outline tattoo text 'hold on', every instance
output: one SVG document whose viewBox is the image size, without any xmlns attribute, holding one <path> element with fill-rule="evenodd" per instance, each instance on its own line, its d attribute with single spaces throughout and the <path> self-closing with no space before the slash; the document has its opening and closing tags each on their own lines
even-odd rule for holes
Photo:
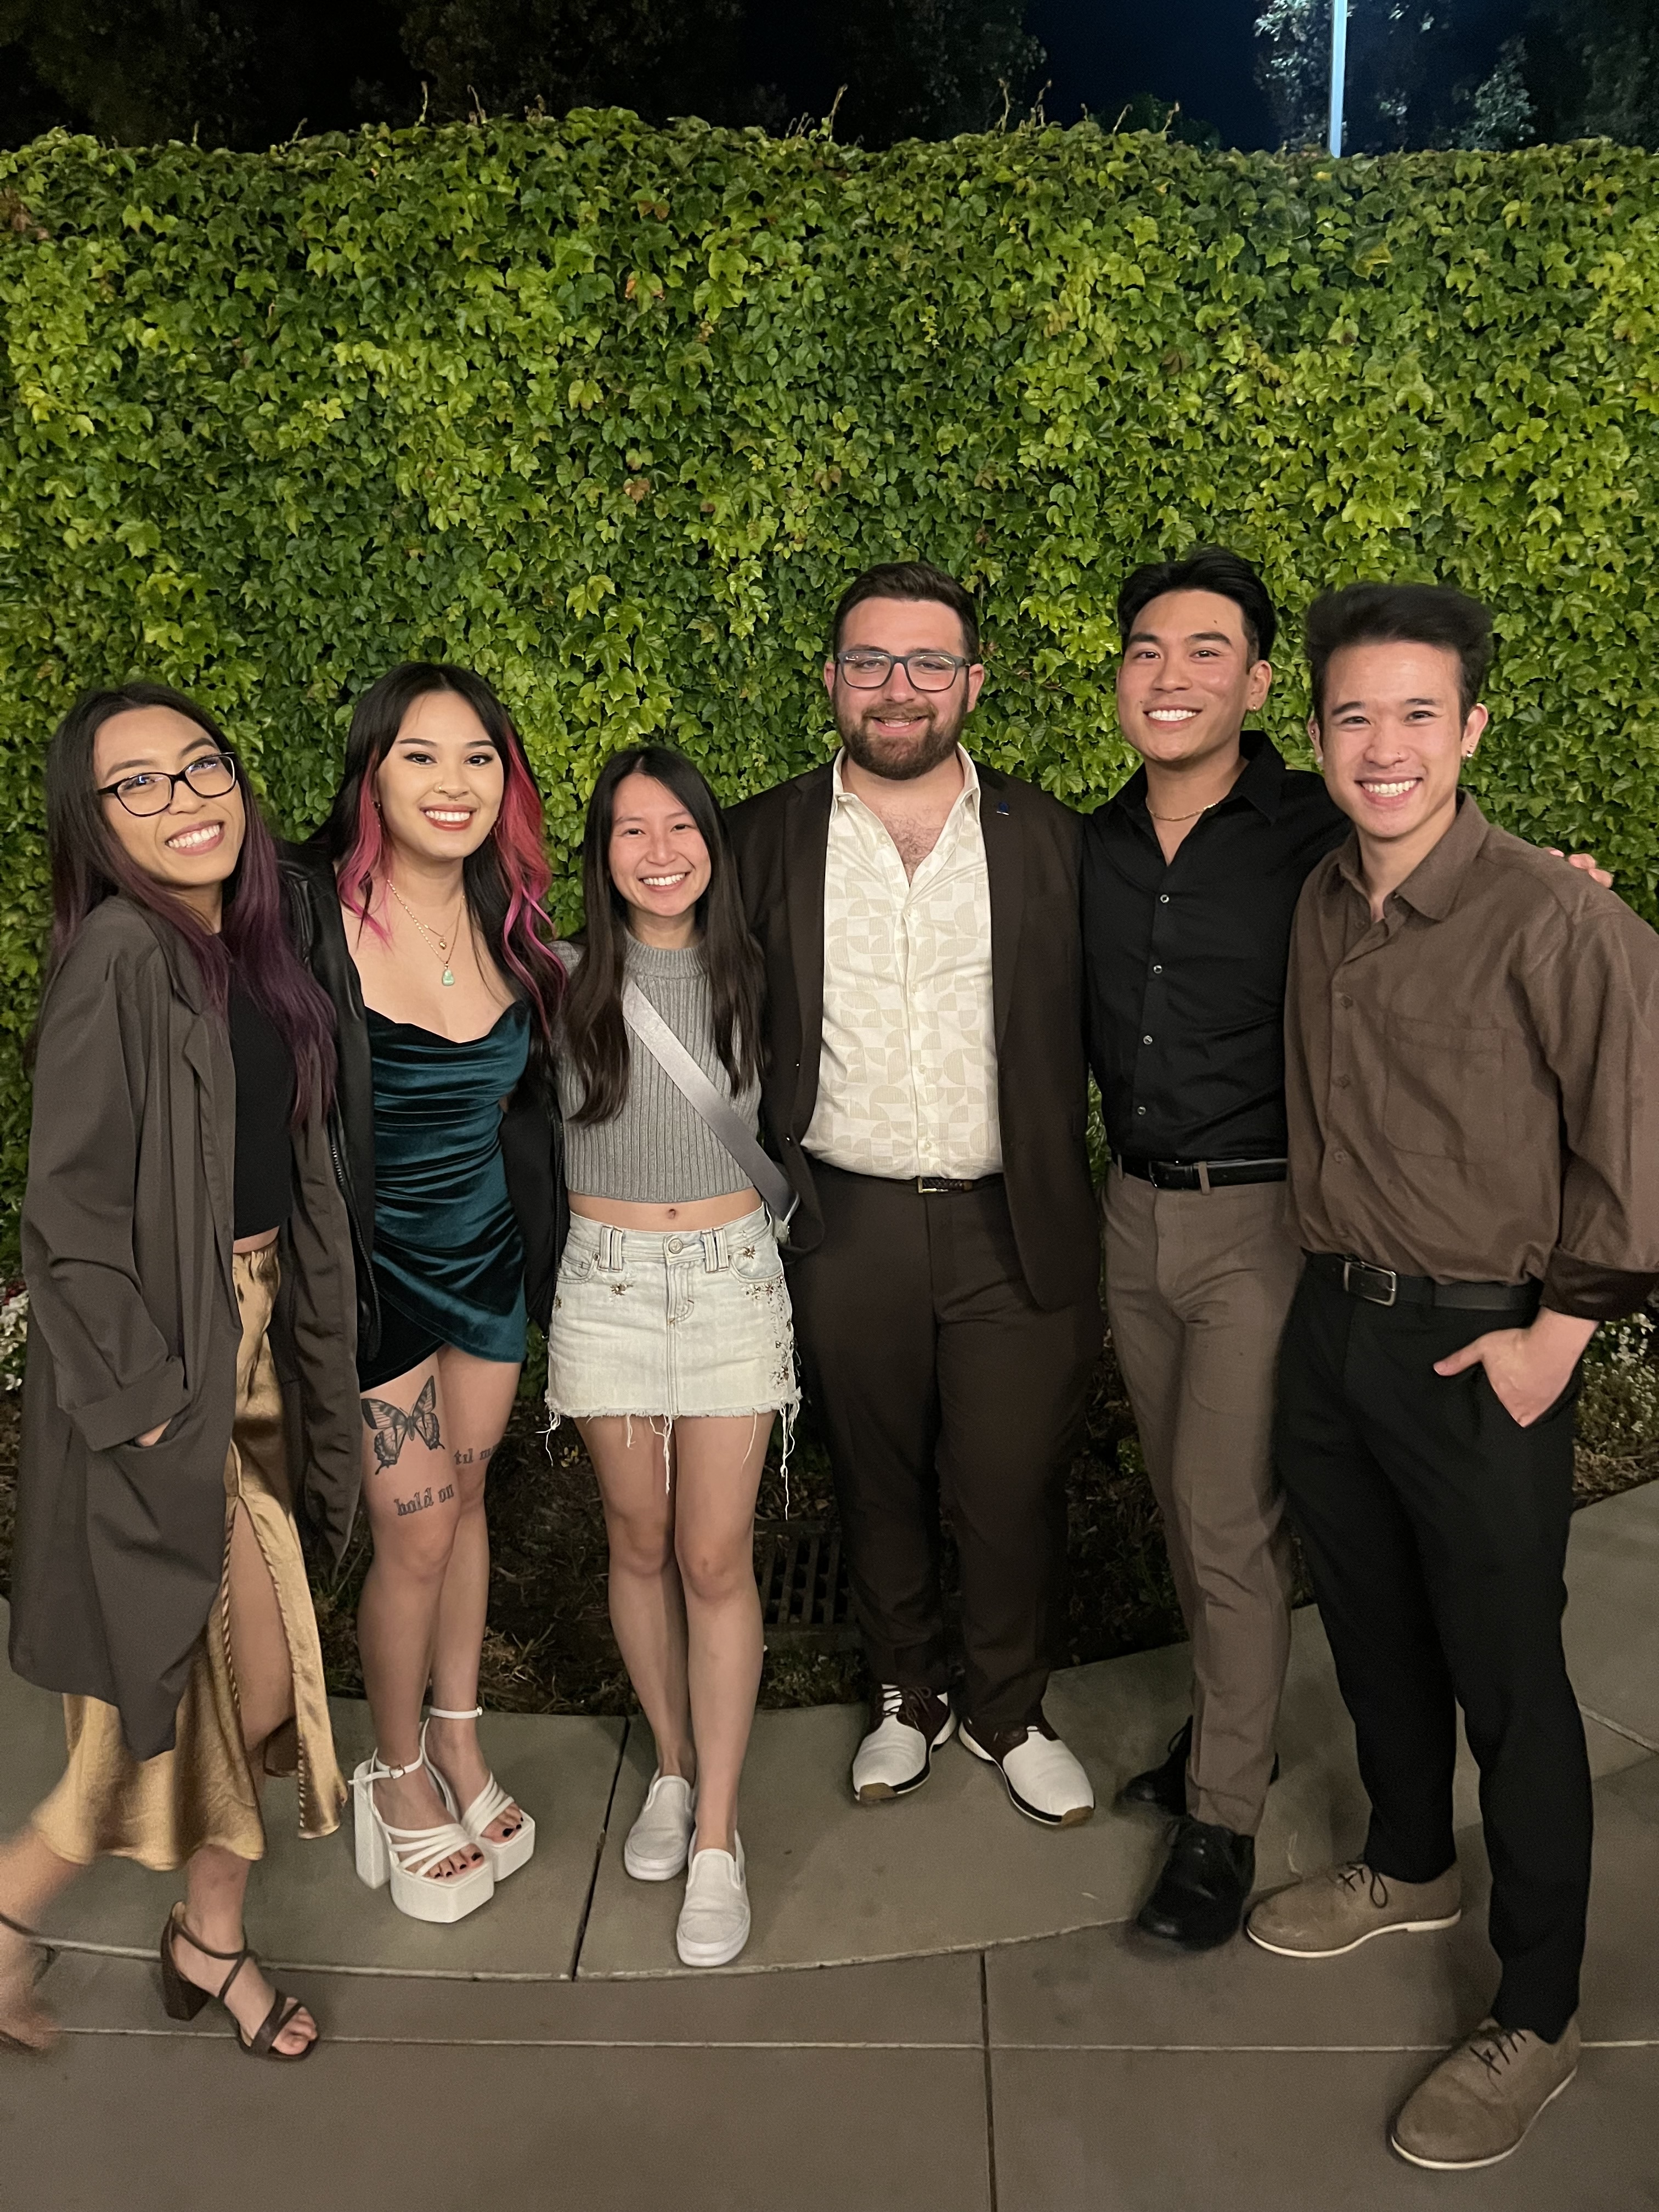
<svg viewBox="0 0 1659 2212">
<path fill-rule="evenodd" d="M 429 1486 L 409 1498 L 393 1500 L 398 1517 L 403 1517 L 417 1513 L 436 1504 L 441 1504 L 453 1499 L 456 1494 L 454 1484 L 447 1484 L 439 1487 L 435 1492 Z"/>
</svg>

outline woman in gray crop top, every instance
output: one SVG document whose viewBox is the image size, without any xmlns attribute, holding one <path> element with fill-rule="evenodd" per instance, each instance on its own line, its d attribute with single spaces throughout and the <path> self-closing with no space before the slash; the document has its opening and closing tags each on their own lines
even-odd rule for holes
<svg viewBox="0 0 1659 2212">
<path fill-rule="evenodd" d="M 737 1957 L 747 1939 L 750 1917 L 735 1806 L 763 1660 L 762 1617 L 752 1561 L 754 1503 L 775 1414 L 788 1433 L 799 1401 L 789 1297 L 772 1222 L 746 1172 L 623 1019 L 623 989 L 635 985 L 752 1133 L 757 1126 L 763 967 L 742 914 L 734 866 L 716 802 L 697 769 L 678 751 L 632 747 L 606 764 L 590 801 L 584 843 L 584 942 L 559 948 L 570 976 L 556 1045 L 572 1219 L 550 1323 L 548 1406 L 555 1417 L 575 1419 L 599 1476 L 610 1541 L 610 1615 L 630 1678 L 655 1736 L 657 1769 L 623 1850 L 628 1873 L 644 1881 L 688 1876 L 676 1942 L 683 1963 L 716 1966 Z"/>
</svg>

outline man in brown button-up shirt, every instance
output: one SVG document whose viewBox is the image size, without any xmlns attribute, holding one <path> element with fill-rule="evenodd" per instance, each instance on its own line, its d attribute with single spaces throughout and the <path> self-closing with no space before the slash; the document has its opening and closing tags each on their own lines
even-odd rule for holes
<svg viewBox="0 0 1659 2212">
<path fill-rule="evenodd" d="M 1420 2086 L 1393 2123 L 1394 2148 L 1421 2165 L 1459 2168 L 1506 2155 L 1573 2069 L 1592 1824 L 1584 1738 L 1559 1639 L 1579 1358 L 1597 1322 L 1638 1307 L 1659 1272 L 1659 939 L 1609 891 L 1489 824 L 1457 780 L 1488 719 L 1476 697 L 1492 650 L 1486 610 L 1439 587 L 1358 586 L 1322 599 L 1308 618 L 1316 738 L 1330 791 L 1355 833 L 1310 875 L 1294 921 L 1285 1025 L 1291 1227 L 1310 1257 L 1281 1348 L 1275 1459 L 1306 1549 L 1373 1809 L 1363 1859 L 1264 1901 L 1249 1927 L 1263 1947 L 1291 1956 L 1331 1956 L 1385 1930 L 1448 1926 L 1460 1911 L 1450 1809 L 1457 1704 L 1481 1772 L 1483 1818 L 1493 1876 L 1490 1931 L 1504 1971 L 1491 2017 Z"/>
<path fill-rule="evenodd" d="M 1659 1100 L 1652 1030 L 1658 938 L 1620 900 L 1577 870 L 1492 826 L 1465 794 L 1443 835 L 1373 915 L 1361 841 L 1352 837 L 1315 869 L 1297 909 L 1289 974 L 1286 1067 L 1292 1220 L 1305 1250 L 1354 1255 L 1443 1281 L 1540 1282 L 1549 1310 L 1593 1321 L 1618 1316 L 1642 1303 L 1650 1275 L 1629 1265 L 1633 1254 L 1653 1259 L 1659 1213 Z"/>
</svg>

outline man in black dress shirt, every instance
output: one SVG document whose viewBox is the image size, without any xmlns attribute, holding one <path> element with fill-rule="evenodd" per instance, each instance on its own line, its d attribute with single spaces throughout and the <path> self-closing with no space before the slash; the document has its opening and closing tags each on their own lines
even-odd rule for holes
<svg viewBox="0 0 1659 2212">
<path fill-rule="evenodd" d="M 1113 1340 L 1135 1415 L 1194 1655 L 1194 1709 L 1164 1766 L 1134 1778 L 1125 1794 L 1179 1816 L 1167 1863 L 1139 1925 L 1189 1948 L 1209 1948 L 1236 1933 L 1254 1875 L 1254 1843 L 1273 1766 L 1273 1738 L 1289 1644 L 1287 1547 L 1269 1452 L 1275 1354 L 1302 1261 L 1285 1224 L 1284 998 L 1291 921 L 1304 878 L 1348 830 L 1317 775 L 1290 769 L 1270 742 L 1242 725 L 1267 699 L 1277 617 L 1257 572 L 1232 553 L 1200 547 L 1182 559 L 1137 569 L 1120 593 L 1119 721 L 1146 765 L 1084 829 L 1083 902 L 1091 1055 L 1114 1160 L 1105 1195 L 1107 1300 Z"/>
</svg>

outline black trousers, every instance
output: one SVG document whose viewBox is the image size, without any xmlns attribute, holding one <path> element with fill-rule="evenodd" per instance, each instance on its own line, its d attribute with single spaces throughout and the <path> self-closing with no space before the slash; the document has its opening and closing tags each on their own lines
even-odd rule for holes
<svg viewBox="0 0 1659 2212">
<path fill-rule="evenodd" d="M 940 1496 L 950 1510 L 961 1559 L 967 1717 L 988 1732 L 1027 1727 L 1039 1717 L 1062 1601 L 1066 1544 L 1065 1473 L 1081 1435 L 1086 1394 L 1102 1338 L 1098 1300 L 1046 1313 L 1036 1305 L 1024 1283 L 1000 1181 L 969 1191 L 923 1195 L 910 1183 L 854 1175 L 814 1163 L 826 1231 L 821 1245 L 789 1263 L 797 1340 L 830 1455 L 854 1597 L 873 1678 L 943 1691 L 949 1681 L 939 1584 Z"/>
<path fill-rule="evenodd" d="M 1503 2027 L 1557 2039 L 1577 2008 L 1590 1870 L 1592 1809 L 1586 1743 L 1560 1641 L 1577 1380 L 1532 1428 L 1515 1424 L 1478 1366 L 1452 1378 L 1437 1376 L 1432 1364 L 1490 1330 L 1513 1325 L 1504 1316 L 1368 1304 L 1305 1273 L 1290 1315 L 1281 1352 L 1274 1451 L 1293 1519 L 1303 1538 L 1372 1808 L 1365 1858 L 1379 1873 L 1405 1881 L 1432 1881 L 1453 1863 L 1452 1797 L 1456 1701 L 1480 1775 L 1481 1819 L 1493 1875 L 1489 1931 L 1503 1971 L 1493 2013 Z"/>
</svg>

